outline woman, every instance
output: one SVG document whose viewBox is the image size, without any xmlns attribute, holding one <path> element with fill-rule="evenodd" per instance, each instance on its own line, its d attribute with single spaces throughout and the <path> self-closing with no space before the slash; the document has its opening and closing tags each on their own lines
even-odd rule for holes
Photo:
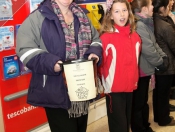
<svg viewBox="0 0 175 132">
<path fill-rule="evenodd" d="M 16 52 L 20 59 L 32 72 L 32 76 L 29 88 L 27 102 L 32 105 L 44 107 L 46 112 L 51 131 L 54 132 L 86 132 L 87 124 L 89 101 L 75 102 L 71 102 L 69 99 L 67 88 L 62 75 L 62 70 L 60 64 L 68 60 L 72 60 L 82 58 L 88 59 L 95 58 L 99 64 L 101 60 L 101 55 L 102 51 L 101 42 L 99 38 L 98 33 L 91 24 L 89 20 L 84 12 L 79 6 L 72 2 L 74 0 L 44 0 L 36 10 L 30 14 L 28 18 L 22 24 L 18 31 Z"/>
<path fill-rule="evenodd" d="M 172 12 L 173 4 L 174 4 L 174 0 L 169 0 L 169 14 L 168 15 L 173 21 L 175 24 L 175 16 Z"/>
<path fill-rule="evenodd" d="M 153 131 L 148 120 L 149 118 L 149 111 L 148 98 L 149 84 L 151 77 L 151 75 L 154 75 L 155 71 L 155 67 L 160 70 L 164 70 L 160 68 L 163 67 L 163 60 L 167 59 L 166 55 L 158 45 L 155 38 L 154 33 L 154 26 L 152 17 L 153 13 L 153 11 L 152 0 L 133 0 L 131 4 L 134 12 L 137 19 L 136 32 L 140 35 L 142 42 L 142 46 L 141 53 L 139 59 L 139 78 L 138 85 L 137 89 L 133 92 L 133 102 L 132 109 L 131 128 L 132 132 L 153 132 Z"/>
<path fill-rule="evenodd" d="M 153 91 L 153 105 L 154 121 L 158 123 L 161 126 L 173 126 L 175 125 L 175 121 L 173 116 L 172 118 L 170 115 L 169 104 L 169 98 L 170 90 L 173 79 L 175 72 L 175 31 L 172 25 L 167 22 L 168 20 L 167 15 L 168 17 L 169 10 L 168 6 L 169 2 L 169 0 L 155 0 L 153 1 L 154 11 L 154 20 L 155 32 L 156 40 L 160 47 L 167 55 L 169 59 L 169 65 L 167 71 L 163 72 L 156 72 L 156 86 L 154 90 Z"/>
<path fill-rule="evenodd" d="M 167 16 L 168 20 L 168 23 L 169 21 L 170 25 L 171 23 L 174 28 L 175 30 L 175 16 L 172 11 L 173 6 L 174 4 L 174 0 L 169 0 L 169 7 L 168 5 L 169 9 L 168 18 Z M 174 87 L 175 83 L 175 75 L 173 81 L 172 86 L 170 90 L 170 99 L 173 99 L 174 94 L 175 96 L 175 91 L 172 87 Z M 171 104 L 169 104 L 169 107 L 170 111 L 175 111 L 175 106 Z"/>
</svg>

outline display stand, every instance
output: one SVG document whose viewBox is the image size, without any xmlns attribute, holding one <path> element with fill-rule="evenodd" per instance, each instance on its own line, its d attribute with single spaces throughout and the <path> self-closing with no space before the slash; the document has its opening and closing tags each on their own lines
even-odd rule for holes
<svg viewBox="0 0 175 132">
<path fill-rule="evenodd" d="M 12 58 L 16 61 L 17 57 L 15 54 L 16 36 L 18 26 L 19 26 L 30 13 L 29 1 L 23 0 L 7 0 L 7 4 L 9 1 L 10 3 L 6 5 L 6 1 L 4 0 L 0 0 L 0 5 L 5 7 L 5 9 L 0 11 L 0 29 L 4 30 L 3 28 L 8 26 L 12 26 L 12 28 L 10 28 L 10 32 L 13 32 L 14 34 L 13 38 L 10 38 L 10 41 L 8 35 L 13 36 L 9 33 L 5 33 L 7 34 L 7 36 L 3 36 L 2 32 L 0 32 L 0 49 L 2 46 L 2 44 L 7 44 L 11 42 L 12 41 L 14 41 L 13 46 L 7 46 L 2 50 L 0 52 L 0 132 L 25 132 L 37 126 L 46 122 L 46 118 L 45 113 L 43 108 L 35 107 L 30 105 L 26 103 L 26 96 L 31 76 L 31 73 L 23 74 L 23 76 L 20 72 L 18 76 L 17 71 L 13 69 L 6 72 L 7 69 L 8 71 L 8 67 Z M 11 64 L 15 63 L 12 60 Z M 11 58 L 9 56 L 15 56 Z"/>
</svg>

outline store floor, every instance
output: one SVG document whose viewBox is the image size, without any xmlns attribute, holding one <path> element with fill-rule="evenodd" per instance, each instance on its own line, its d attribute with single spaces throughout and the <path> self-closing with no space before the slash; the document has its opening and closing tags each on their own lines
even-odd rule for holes
<svg viewBox="0 0 175 132">
<path fill-rule="evenodd" d="M 101 118 L 98 120 L 88 125 L 87 130 L 87 132 L 109 132 L 108 128 L 107 117 L 106 115 L 105 117 Z M 153 121 L 152 103 L 152 92 L 149 92 L 149 101 L 148 101 L 150 108 L 150 118 L 149 118 L 151 125 L 152 129 L 157 132 L 175 132 L 175 126 L 171 126 L 163 127 L 158 126 L 158 124 Z M 48 124 L 46 124 L 44 125 L 38 129 L 37 130 L 29 131 L 32 132 L 51 132 L 49 128 Z M 170 100 L 170 103 L 174 105 L 175 105 L 175 100 Z M 171 114 L 170 112 L 171 116 L 175 117 L 175 112 L 171 112 Z"/>
<path fill-rule="evenodd" d="M 150 120 L 149 118 L 151 125 L 152 129 L 157 132 L 175 132 L 175 126 L 171 126 L 161 127 L 156 123 L 153 120 L 152 104 L 152 92 L 150 92 L 149 95 L 149 99 L 150 115 Z M 108 127 L 107 121 L 107 117 L 106 116 L 88 125 L 87 132 L 109 132 Z M 175 105 L 175 100 L 170 100 L 170 103 L 174 105 Z M 175 117 L 175 112 L 171 112 L 171 116 Z"/>
</svg>

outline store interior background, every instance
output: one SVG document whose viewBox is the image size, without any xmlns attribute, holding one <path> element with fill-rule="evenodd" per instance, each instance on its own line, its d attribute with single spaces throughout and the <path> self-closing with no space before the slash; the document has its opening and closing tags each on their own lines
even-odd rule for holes
<svg viewBox="0 0 175 132">
<path fill-rule="evenodd" d="M 5 78 L 4 75 L 3 58 L 7 56 L 15 55 L 15 38 L 17 31 L 16 27 L 22 23 L 22 22 L 28 15 L 32 10 L 30 6 L 32 0 L 12 0 L 13 6 L 13 20 L 8 20 L 0 21 L 0 27 L 7 26 L 14 26 L 14 47 L 8 50 L 0 51 L 0 132 L 28 132 L 50 132 L 46 117 L 44 112 L 42 108 L 32 107 L 26 103 L 26 97 L 29 81 L 32 73 L 28 73 L 21 75 L 19 74 L 18 76 L 10 78 Z M 106 110 L 105 97 L 103 97 L 94 102 L 90 104 L 89 112 L 88 125 L 87 132 L 109 132 L 108 127 L 107 121 Z M 106 9 L 105 2 L 102 0 L 103 2 L 88 3 L 88 6 L 84 3 L 79 5 L 84 7 L 88 7 L 88 8 L 90 12 L 89 17 L 92 21 L 93 25 L 98 29 L 100 25 L 97 19 L 101 19 L 101 15 L 98 13 L 98 9 L 92 7 L 97 7 L 98 4 L 102 5 L 105 12 Z M 150 120 L 152 128 L 157 132 L 175 132 L 175 126 L 169 127 L 161 127 L 157 125 L 157 124 L 153 122 L 152 105 L 152 91 L 150 88 L 149 96 L 150 116 Z M 15 112 L 21 111 L 21 109 L 22 114 L 18 116 L 15 116 Z M 175 105 L 175 100 L 170 100 L 171 104 Z M 175 112 L 171 112 L 171 115 L 175 117 Z M 83 0 L 86 1 L 97 1 L 95 0 Z M 24 112 L 27 108 L 29 112 Z M 34 0 L 36 3 L 40 0 Z M 99 1 L 101 0 L 96 0 Z"/>
<path fill-rule="evenodd" d="M 5 5 L 6 0 L 0 0 L 0 7 L 4 7 L 3 10 L 0 10 L 0 32 L 0 48 L 0 132 L 17 132 L 32 131 L 35 129 L 40 128 L 43 124 L 47 123 L 47 121 L 44 110 L 43 108 L 37 107 L 32 106 L 26 103 L 27 95 L 28 88 L 31 76 L 30 70 L 25 70 L 25 67 L 19 62 L 18 58 L 15 53 L 16 37 L 17 31 L 21 24 L 34 9 L 36 9 L 39 4 L 42 0 L 7 0 L 11 2 L 11 6 L 9 6 L 7 11 L 5 8 L 7 5 Z M 99 10 L 98 5 L 101 5 L 105 11 L 105 0 L 84 0 L 84 2 L 80 5 L 85 8 L 86 8 L 91 12 L 87 15 L 91 20 L 94 26 L 98 30 L 100 26 L 99 20 L 101 17 Z M 90 113 L 91 113 L 89 117 L 88 124 L 90 124 L 95 121 L 105 116 L 106 114 L 105 102 L 104 97 L 91 104 L 90 109 Z M 14 62 L 18 72 L 14 74 L 7 74 L 7 66 L 14 64 Z M 9 37 L 7 34 L 10 34 L 9 46 L 1 48 L 4 43 L 4 39 Z M 80 0 L 75 0 L 78 4 Z"/>
</svg>

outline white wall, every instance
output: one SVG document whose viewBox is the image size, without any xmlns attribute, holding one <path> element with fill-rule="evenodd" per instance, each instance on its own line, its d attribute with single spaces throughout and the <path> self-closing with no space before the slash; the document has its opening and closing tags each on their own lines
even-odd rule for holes
<svg viewBox="0 0 175 132">
<path fill-rule="evenodd" d="M 0 102 L 0 132 L 4 132 L 4 126 L 3 117 L 2 110 L 1 99 Z"/>
</svg>

